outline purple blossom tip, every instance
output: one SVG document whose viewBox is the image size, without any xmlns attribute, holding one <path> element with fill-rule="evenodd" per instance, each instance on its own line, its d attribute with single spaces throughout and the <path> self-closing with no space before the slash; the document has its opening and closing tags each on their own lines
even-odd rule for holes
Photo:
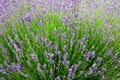
<svg viewBox="0 0 120 80">
<path fill-rule="evenodd" d="M 31 58 L 36 60 L 37 62 L 38 60 L 38 56 L 35 54 L 30 54 L 30 56 Z"/>
<path fill-rule="evenodd" d="M 29 13 L 23 18 L 27 21 L 31 21 L 32 19 L 31 18 L 31 14 Z"/>
<path fill-rule="evenodd" d="M 120 60 L 117 61 L 117 62 L 120 67 Z"/>
<path fill-rule="evenodd" d="M 66 51 L 67 49 L 67 45 L 64 45 L 63 50 Z"/>
<path fill-rule="evenodd" d="M 57 76 L 56 80 L 61 80 L 60 76 Z"/>
<path fill-rule="evenodd" d="M 102 58 L 100 57 L 97 58 L 97 59 L 99 65 L 102 61 Z"/>
</svg>

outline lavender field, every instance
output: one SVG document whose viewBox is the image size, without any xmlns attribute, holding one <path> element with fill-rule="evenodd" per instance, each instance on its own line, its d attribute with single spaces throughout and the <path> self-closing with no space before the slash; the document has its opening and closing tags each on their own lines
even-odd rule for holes
<svg viewBox="0 0 120 80">
<path fill-rule="evenodd" d="M 120 0 L 0 0 L 0 80 L 120 80 Z"/>
</svg>

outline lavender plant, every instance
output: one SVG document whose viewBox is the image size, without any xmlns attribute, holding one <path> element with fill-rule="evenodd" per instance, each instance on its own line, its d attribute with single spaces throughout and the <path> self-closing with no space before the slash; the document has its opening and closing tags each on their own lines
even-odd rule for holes
<svg viewBox="0 0 120 80">
<path fill-rule="evenodd" d="M 21 1 L 13 0 L 2 0 L 0 3 L 0 61 L 0 79 L 3 80 L 119 80 L 120 78 L 120 19 L 119 15 L 120 4 L 119 0 L 104 0 L 100 2 L 94 1 L 70 0 L 30 0 L 26 1 L 22 0 Z"/>
</svg>

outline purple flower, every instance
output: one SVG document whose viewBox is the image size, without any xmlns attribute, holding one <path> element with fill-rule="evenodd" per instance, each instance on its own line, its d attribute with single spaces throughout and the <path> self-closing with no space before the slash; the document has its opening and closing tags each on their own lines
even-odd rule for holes
<svg viewBox="0 0 120 80">
<path fill-rule="evenodd" d="M 70 6 L 68 7 L 73 8 L 73 2 L 68 5 Z"/>
<path fill-rule="evenodd" d="M 68 54 L 68 53 L 65 53 L 63 57 L 65 62 L 66 60 L 67 62 Z"/>
<path fill-rule="evenodd" d="M 46 13 L 46 9 L 42 9 L 41 11 L 43 15 L 44 14 Z"/>
<path fill-rule="evenodd" d="M 102 69 L 103 72 L 106 72 L 107 70 L 108 69 L 104 66 Z"/>
<path fill-rule="evenodd" d="M 120 67 L 120 60 L 117 61 L 117 62 Z"/>
<path fill-rule="evenodd" d="M 7 66 L 8 65 L 10 61 L 9 58 L 7 58 L 4 60 L 4 64 Z"/>
<path fill-rule="evenodd" d="M 22 63 L 18 63 L 16 66 L 16 68 L 18 71 L 22 69 L 21 68 L 23 67 L 23 64 Z"/>
<path fill-rule="evenodd" d="M 100 57 L 97 58 L 97 59 L 99 65 L 102 61 L 102 58 Z"/>
<path fill-rule="evenodd" d="M 89 55 L 85 54 L 82 56 L 86 59 L 89 57 L 87 56 Z"/>
<path fill-rule="evenodd" d="M 108 19 L 106 15 L 104 18 L 106 24 L 107 22 L 108 24 Z"/>
<path fill-rule="evenodd" d="M 57 51 L 59 47 L 57 42 L 55 45 L 55 50 Z"/>
<path fill-rule="evenodd" d="M 117 59 L 117 56 L 112 56 L 112 58 L 113 60 Z"/>
<path fill-rule="evenodd" d="M 29 78 L 30 76 L 30 74 L 25 74 L 22 76 Z"/>
<path fill-rule="evenodd" d="M 2 66 L 4 65 L 0 64 L 0 69 L 4 67 Z"/>
<path fill-rule="evenodd" d="M 82 15 L 81 17 L 80 15 L 80 21 L 84 20 L 83 19 Z"/>
<path fill-rule="evenodd" d="M 23 76 L 28 78 L 29 76 L 30 78 L 30 74 L 25 74 L 20 71 L 22 70 L 18 70 L 19 73 Z"/>
<path fill-rule="evenodd" d="M 58 37 L 59 35 L 57 29 L 56 31 L 56 26 L 55 29 L 53 31 Z"/>
<path fill-rule="evenodd" d="M 53 44 L 51 40 L 49 43 L 49 47 L 52 48 L 53 46 Z"/>
<path fill-rule="evenodd" d="M 34 37 L 34 32 L 31 32 L 33 39 Z"/>
<path fill-rule="evenodd" d="M 38 63 L 37 68 L 38 71 L 40 71 L 41 65 L 42 64 Z"/>
<path fill-rule="evenodd" d="M 46 69 L 47 67 L 46 63 L 45 65 L 44 63 L 43 68 Z"/>
<path fill-rule="evenodd" d="M 103 75 L 102 75 L 100 80 L 105 80 L 105 76 Z"/>
<path fill-rule="evenodd" d="M 39 24 L 42 28 L 44 25 L 42 21 L 40 21 Z"/>
<path fill-rule="evenodd" d="M 71 75 L 73 71 L 73 69 L 71 68 L 69 68 L 69 74 Z"/>
<path fill-rule="evenodd" d="M 75 64 L 74 68 L 75 66 L 75 70 L 78 70 L 76 69 L 80 66 L 81 62 L 80 60 L 77 64 Z"/>
<path fill-rule="evenodd" d="M 35 54 L 30 54 L 30 56 L 31 58 L 36 60 L 37 62 L 38 60 L 38 56 Z"/>
<path fill-rule="evenodd" d="M 29 60 L 27 60 L 27 63 L 30 67 L 31 65 L 31 64 Z"/>
<path fill-rule="evenodd" d="M 64 45 L 63 50 L 66 51 L 67 49 L 67 45 Z"/>
<path fill-rule="evenodd" d="M 2 69 L 0 69 L 0 73 L 5 74 L 6 74 L 6 70 Z"/>
<path fill-rule="evenodd" d="M 93 64 L 92 67 L 93 70 L 97 70 L 97 65 L 95 64 Z"/>
<path fill-rule="evenodd" d="M 27 21 L 31 21 L 31 14 L 29 13 L 23 18 Z"/>
<path fill-rule="evenodd" d="M 60 68 L 56 67 L 56 71 L 57 70 Z"/>
<path fill-rule="evenodd" d="M 78 61 L 78 65 L 82 64 L 81 63 L 81 61 Z"/>
<path fill-rule="evenodd" d="M 16 6 L 17 5 L 17 1 L 16 0 L 12 0 L 13 6 Z"/>
<path fill-rule="evenodd" d="M 54 58 L 54 54 L 51 54 L 50 57 L 51 58 L 53 59 Z"/>
<path fill-rule="evenodd" d="M 0 7 L 0 13 L 3 13 L 3 10 L 1 4 Z"/>
<path fill-rule="evenodd" d="M 62 56 L 62 55 L 60 51 L 57 52 L 59 58 L 63 57 Z"/>
<path fill-rule="evenodd" d="M 47 58 L 48 58 L 50 54 L 46 51 L 45 50 L 45 54 Z"/>
<path fill-rule="evenodd" d="M 75 66 L 75 72 L 79 66 L 80 65 L 76 64 L 75 64 L 74 68 Z"/>
<path fill-rule="evenodd" d="M 76 74 L 72 74 L 71 78 L 74 79 L 75 75 Z"/>
<path fill-rule="evenodd" d="M 8 49 L 6 48 L 2 48 L 2 53 L 3 57 L 7 52 L 8 54 Z"/>
<path fill-rule="evenodd" d="M 83 74 L 83 71 L 80 71 L 80 74 Z"/>
<path fill-rule="evenodd" d="M 101 74 L 101 71 L 99 69 L 97 73 L 100 74 Z"/>
<path fill-rule="evenodd" d="M 25 38 L 28 42 L 28 36 L 29 35 L 25 34 Z"/>
<path fill-rule="evenodd" d="M 66 33 L 65 31 L 62 35 L 62 36 L 63 41 L 66 37 Z"/>
<path fill-rule="evenodd" d="M 113 3 L 115 6 L 117 4 L 117 0 L 114 0 Z"/>
<path fill-rule="evenodd" d="M 90 69 L 88 73 L 90 76 L 93 72 L 93 71 L 90 67 Z"/>
<path fill-rule="evenodd" d="M 115 40 L 114 39 L 114 35 L 111 35 L 109 39 L 111 41 Z"/>
<path fill-rule="evenodd" d="M 69 19 L 67 16 L 63 16 L 63 21 L 64 23 L 68 22 L 68 18 Z"/>
<path fill-rule="evenodd" d="M 44 41 L 47 46 L 48 44 L 48 40 L 49 39 L 45 38 L 42 40 Z"/>
<path fill-rule="evenodd" d="M 73 18 L 76 18 L 78 15 L 78 13 L 76 12 L 74 13 L 73 14 Z"/>
<path fill-rule="evenodd" d="M 15 71 L 16 69 L 17 68 L 15 63 L 13 62 L 11 66 L 12 71 Z"/>
<path fill-rule="evenodd" d="M 91 52 L 91 56 L 94 57 L 95 56 L 95 52 L 93 52 L 95 51 Z"/>
<path fill-rule="evenodd" d="M 0 44 L 0 48 L 3 48 L 3 44 L 1 42 Z"/>
<path fill-rule="evenodd" d="M 84 38 L 83 40 L 86 40 L 89 36 L 89 34 L 85 34 L 87 35 L 84 35 L 83 39 Z"/>
<path fill-rule="evenodd" d="M 53 62 L 54 62 L 53 57 L 54 59 L 54 54 L 50 54 L 50 61 Z"/>
<path fill-rule="evenodd" d="M 83 48 L 82 48 L 84 52 L 86 49 L 86 45 L 83 45 Z"/>
<path fill-rule="evenodd" d="M 111 55 L 113 51 L 113 47 L 112 47 L 109 49 L 108 50 L 106 53 L 107 55 Z"/>
<path fill-rule="evenodd" d="M 0 77 L 0 80 L 7 80 L 3 77 Z"/>
<path fill-rule="evenodd" d="M 23 52 L 23 50 L 19 48 L 18 47 L 18 52 L 22 54 Z"/>
<path fill-rule="evenodd" d="M 68 19 L 68 26 L 71 27 L 72 25 L 72 23 L 70 19 Z"/>
<path fill-rule="evenodd" d="M 28 29 L 31 33 L 33 30 L 32 28 L 28 28 Z"/>
<path fill-rule="evenodd" d="M 61 80 L 60 76 L 57 76 L 56 80 Z"/>
<path fill-rule="evenodd" d="M 50 74 L 54 73 L 53 72 L 52 68 L 50 68 Z"/>
<path fill-rule="evenodd" d="M 68 80 L 72 80 L 69 76 Z"/>
<path fill-rule="evenodd" d="M 77 23 L 77 21 L 74 21 L 74 25 L 78 24 Z"/>
<path fill-rule="evenodd" d="M 40 38 L 38 34 L 35 39 L 37 42 L 41 39 Z"/>
<path fill-rule="evenodd" d="M 94 50 L 93 52 L 89 52 L 87 53 L 87 57 L 91 57 L 94 58 L 95 54 Z"/>
<path fill-rule="evenodd" d="M 69 67 L 70 63 L 70 61 L 67 61 L 66 63 L 67 69 Z"/>
<path fill-rule="evenodd" d="M 6 20 L 5 19 L 3 16 L 0 20 L 0 23 L 2 23 Z"/>
<path fill-rule="evenodd" d="M 75 66 L 73 65 L 70 67 L 73 69 L 75 69 Z"/>
<path fill-rule="evenodd" d="M 9 3 L 9 0 L 2 0 L 3 4 L 8 3 Z"/>
<path fill-rule="evenodd" d="M 12 3 L 16 3 L 17 1 L 16 0 L 12 0 Z"/>
<path fill-rule="evenodd" d="M 81 29 L 78 27 L 76 27 L 76 31 L 79 31 Z"/>
</svg>

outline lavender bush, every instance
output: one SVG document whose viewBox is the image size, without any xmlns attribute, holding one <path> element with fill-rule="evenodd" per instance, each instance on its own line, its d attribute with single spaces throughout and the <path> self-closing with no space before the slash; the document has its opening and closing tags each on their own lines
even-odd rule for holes
<svg viewBox="0 0 120 80">
<path fill-rule="evenodd" d="M 1 0 L 0 3 L 0 80 L 119 80 L 120 78 L 120 0 L 102 0 L 99 2 L 96 0 L 92 1 L 78 0 Z"/>
</svg>

